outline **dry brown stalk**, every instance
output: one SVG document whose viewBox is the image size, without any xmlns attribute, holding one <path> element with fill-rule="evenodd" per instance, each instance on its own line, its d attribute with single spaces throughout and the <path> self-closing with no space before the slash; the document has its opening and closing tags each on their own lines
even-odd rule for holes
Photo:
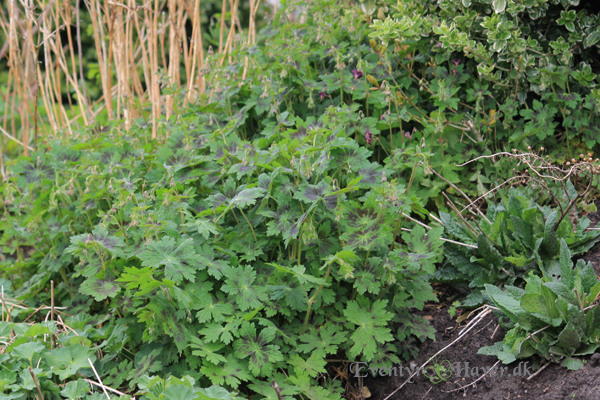
<svg viewBox="0 0 600 400">
<path fill-rule="evenodd" d="M 256 17 L 256 13 L 258 9 L 258 5 L 260 4 L 260 0 L 250 0 L 250 17 L 248 38 L 247 43 L 248 47 L 255 44 L 256 36 L 255 38 L 256 33 L 255 22 Z M 249 67 L 249 58 L 247 55 L 245 58 L 245 64 L 243 73 L 242 80 L 246 79 Z"/>
<path fill-rule="evenodd" d="M 473 315 L 477 310 L 482 309 L 482 311 L 472 320 L 465 326 L 459 335 L 455 340 L 432 356 L 424 363 L 412 373 L 407 380 L 394 390 L 394 391 L 384 398 L 384 400 L 388 400 L 396 393 L 400 390 L 420 371 L 440 354 L 460 340 L 480 322 L 484 318 L 491 313 L 491 308 L 488 306 L 484 306 L 480 308 L 472 311 L 471 315 Z"/>
<path fill-rule="evenodd" d="M 225 22 L 225 16 L 227 7 L 227 3 L 226 0 L 223 0 L 222 4 L 221 15 L 220 26 L 219 47 L 218 52 L 221 53 L 223 52 L 223 38 Z"/>
<path fill-rule="evenodd" d="M 195 100 L 206 91 L 205 58 L 202 33 L 200 0 L 84 0 L 85 9 L 80 11 L 80 3 L 67 0 L 8 0 L 7 8 L 0 9 L 0 28 L 6 35 L 7 41 L 0 45 L 0 56 L 8 59 L 9 72 L 6 86 L 0 89 L 0 94 L 6 105 L 3 115 L 0 152 L 6 151 L 6 141 L 16 141 L 26 156 L 43 141 L 58 135 L 72 135 L 78 127 L 94 124 L 97 116 L 102 112 L 110 119 L 123 119 L 125 130 L 132 127 L 134 118 L 141 116 L 152 119 L 152 137 L 156 139 L 158 126 L 162 112 L 168 120 L 175 115 L 177 109 L 176 98 L 173 94 L 161 95 L 161 87 L 168 86 L 185 88 L 184 104 Z M 239 38 L 244 33 L 243 47 L 250 46 L 256 42 L 256 21 L 260 0 L 249 0 L 250 20 L 247 27 L 242 27 L 239 16 L 240 0 L 224 0 L 220 16 L 219 61 L 223 64 L 239 46 Z M 97 63 L 100 86 L 100 98 L 92 100 L 88 96 L 84 66 L 85 49 L 83 43 L 81 11 L 89 13 L 93 55 L 92 63 Z M 244 79 L 250 71 L 250 59 L 245 59 Z M 0 154 L 0 171 L 4 176 L 4 160 Z M 152 107 L 145 115 L 143 110 L 149 101 Z M 186 33 L 186 25 L 192 29 L 191 34 Z"/>
<path fill-rule="evenodd" d="M 32 366 L 28 366 L 29 371 L 36 387 L 39 395 L 39 399 L 42 400 L 44 400 L 41 390 L 36 377 L 31 367 Z"/>
<path fill-rule="evenodd" d="M 580 160 L 573 159 L 565 163 L 564 167 L 553 164 L 548 158 L 544 158 L 529 147 L 527 152 L 520 152 L 514 148 L 512 152 L 501 152 L 491 155 L 481 156 L 464 163 L 456 166 L 464 166 L 480 159 L 490 158 L 494 159 L 501 156 L 505 157 L 512 158 L 518 161 L 517 168 L 522 165 L 526 167 L 522 173 L 512 177 L 471 202 L 464 207 L 463 211 L 472 206 L 481 199 L 494 192 L 511 181 L 518 179 L 528 182 L 533 181 L 533 185 L 538 185 L 541 189 L 541 191 L 549 194 L 557 204 L 561 211 L 561 215 L 554 227 L 555 231 L 559 227 L 562 221 L 568 214 L 577 201 L 587 195 L 591 189 L 594 175 L 600 173 L 599 159 L 592 159 L 591 154 L 580 156 Z M 587 185 L 583 192 L 579 191 L 575 197 L 571 198 L 566 183 L 572 177 L 583 178 L 587 180 Z M 564 208 L 546 182 L 552 181 L 559 184 L 568 202 Z M 512 172 L 518 173 L 515 167 Z M 545 149 L 541 148 L 542 153 Z M 459 214 L 458 210 L 454 210 Z"/>
<path fill-rule="evenodd" d="M 191 57 L 191 66 L 189 70 L 186 69 L 188 76 L 188 86 L 187 90 L 186 103 L 193 100 L 192 91 L 192 85 L 195 81 L 197 86 L 198 87 L 199 95 L 203 94 L 205 89 L 204 78 L 200 72 L 197 77 L 196 82 L 194 78 L 196 68 L 196 64 L 198 61 L 198 69 L 202 70 L 204 57 L 202 43 L 201 28 L 199 10 L 199 0 L 195 0 L 195 3 L 193 13 L 193 27 L 192 34 L 193 46 L 190 46 L 190 51 L 194 50 L 191 56 L 186 57 L 186 66 L 189 65 L 189 60 Z"/>
<path fill-rule="evenodd" d="M 222 57 L 220 63 L 222 66 L 227 55 L 227 54 L 231 52 L 235 41 L 235 21 L 237 17 L 237 13 L 238 5 L 239 0 L 235 0 L 235 3 L 233 3 L 231 15 L 231 24 L 230 29 L 225 47 L 222 53 Z"/>
</svg>

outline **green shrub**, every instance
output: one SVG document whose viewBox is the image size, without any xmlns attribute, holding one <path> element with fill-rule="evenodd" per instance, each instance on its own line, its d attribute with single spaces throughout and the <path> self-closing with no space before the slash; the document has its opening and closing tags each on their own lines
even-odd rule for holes
<svg viewBox="0 0 600 400">
<path fill-rule="evenodd" d="M 597 80 L 594 58 L 600 45 L 599 15 L 591 15 L 574 0 L 539 0 L 525 1 L 499 0 L 382 1 L 382 8 L 388 8 L 390 15 L 384 20 L 374 20 L 370 34 L 384 66 L 375 78 L 386 81 L 400 104 L 400 116 L 404 117 L 408 126 L 421 132 L 434 149 L 437 140 L 441 151 L 454 152 L 455 143 L 462 140 L 493 152 L 522 145 L 545 146 L 556 158 L 564 160 L 587 149 L 596 149 L 600 139 L 600 90 L 596 88 Z"/>
</svg>

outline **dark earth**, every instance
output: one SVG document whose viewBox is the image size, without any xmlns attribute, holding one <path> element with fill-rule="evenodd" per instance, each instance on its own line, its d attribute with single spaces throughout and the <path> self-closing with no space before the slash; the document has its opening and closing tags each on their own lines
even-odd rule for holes
<svg viewBox="0 0 600 400">
<path fill-rule="evenodd" d="M 373 400 L 430 400 L 453 399 L 534 400 L 600 400 L 600 353 L 585 357 L 585 366 L 582 370 L 570 371 L 557 364 L 551 364 L 531 379 L 527 379 L 538 370 L 539 364 L 532 364 L 533 360 L 520 360 L 507 366 L 498 363 L 495 375 L 489 374 L 475 384 L 469 385 L 479 378 L 497 362 L 497 357 L 476 354 L 480 347 L 492 345 L 503 338 L 505 331 L 498 326 L 498 320 L 492 313 L 485 317 L 462 339 L 442 352 L 437 358 L 437 365 L 458 364 L 462 369 L 459 377 L 455 366 L 450 377 L 439 372 L 444 378 L 432 382 L 428 377 L 433 373 L 419 373 L 412 379 L 413 383 L 407 383 L 399 390 L 393 394 L 407 379 L 410 374 L 404 371 L 403 376 L 386 376 L 373 378 L 370 374 L 362 380 L 354 377 L 354 370 L 349 375 L 349 383 L 353 390 L 347 394 L 350 400 L 366 399 Z M 436 342 L 427 340 L 420 346 L 418 359 L 408 362 L 403 362 L 402 367 L 420 366 L 437 352 L 450 344 L 459 336 L 460 332 L 479 311 L 473 312 L 469 319 L 456 323 L 458 314 L 451 318 L 448 311 L 454 299 L 450 293 L 439 296 L 441 302 L 427 305 L 423 311 L 418 313 L 429 319 L 436 330 Z M 600 276 L 600 244 L 594 247 L 582 259 L 592 262 L 597 274 Z M 596 227 L 600 221 L 600 212 L 586 215 L 593 223 L 589 226 Z M 469 371 L 468 376 L 463 372 L 467 362 Z M 500 367 L 508 367 L 501 375 Z M 366 375 L 366 368 L 358 373 Z M 364 388 L 361 395 L 361 382 Z M 600 210 L 600 203 L 596 204 Z"/>
</svg>

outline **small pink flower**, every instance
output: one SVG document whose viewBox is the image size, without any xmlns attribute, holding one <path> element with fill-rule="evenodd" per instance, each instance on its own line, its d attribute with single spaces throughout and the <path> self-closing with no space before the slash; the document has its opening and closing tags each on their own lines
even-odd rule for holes
<svg viewBox="0 0 600 400">
<path fill-rule="evenodd" d="M 363 77 L 363 73 L 362 72 L 357 70 L 358 69 L 353 69 L 352 72 L 354 79 L 359 79 Z"/>
<path fill-rule="evenodd" d="M 366 130 L 365 137 L 365 139 L 368 145 L 370 145 L 372 143 L 373 137 L 372 133 L 370 131 L 368 127 Z"/>
<path fill-rule="evenodd" d="M 463 62 L 459 59 L 455 59 L 451 61 L 455 64 L 453 65 L 457 66 L 459 65 Z"/>
<path fill-rule="evenodd" d="M 409 139 L 413 138 L 411 137 L 413 136 L 409 133 L 411 132 L 404 132 L 404 136 Z"/>
</svg>

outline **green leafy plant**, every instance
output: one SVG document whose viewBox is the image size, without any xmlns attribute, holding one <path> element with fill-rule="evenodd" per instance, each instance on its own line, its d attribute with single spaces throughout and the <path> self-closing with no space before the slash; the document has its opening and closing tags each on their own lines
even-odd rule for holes
<svg viewBox="0 0 600 400">
<path fill-rule="evenodd" d="M 441 272 L 447 281 L 475 281 L 474 290 L 501 281 L 513 283 L 534 266 L 551 272 L 558 254 L 552 252 L 551 241 L 561 239 L 580 252 L 597 238 L 594 234 L 584 233 L 585 221 L 572 232 L 568 212 L 580 197 L 566 183 L 556 192 L 552 207 L 563 207 L 559 216 L 550 206 L 534 207 L 530 194 L 512 191 L 503 205 L 491 205 L 485 217 L 476 220 L 481 227 L 471 229 L 444 214 L 443 226 L 426 231 L 412 222 L 424 219 L 435 207 L 448 212 L 442 190 L 449 185 L 454 196 L 461 191 L 455 184 L 464 183 L 464 192 L 483 196 L 496 179 L 506 179 L 506 166 L 519 163 L 490 156 L 523 132 L 528 140 L 561 143 L 569 138 L 569 149 L 578 148 L 583 134 L 560 136 L 567 117 L 577 115 L 573 124 L 585 130 L 596 117 L 594 94 L 570 95 L 580 89 L 570 78 L 594 85 L 593 70 L 582 69 L 565 81 L 566 92 L 558 90 L 556 98 L 528 97 L 536 89 L 537 70 L 526 59 L 522 68 L 514 60 L 518 52 L 505 36 L 516 28 L 482 1 L 459 8 L 455 2 L 424 1 L 387 7 L 378 2 L 378 17 L 389 11 L 402 18 L 380 20 L 356 6 L 340 7 L 336 1 L 288 2 L 283 10 L 303 14 L 295 21 L 279 17 L 258 35 L 256 45 L 236 44 L 226 63 L 222 55 L 209 52 L 199 73 L 207 86 L 206 94 L 184 108 L 173 107 L 173 116 L 151 121 L 147 112 L 130 125 L 79 130 L 65 140 L 51 140 L 29 156 L 8 163 L 0 203 L 0 274 L 12 282 L 11 295 L 26 303 L 48 303 L 50 280 L 58 281 L 54 300 L 74 315 L 88 315 L 103 322 L 92 324 L 100 332 L 89 337 L 88 349 L 104 346 L 94 362 L 105 383 L 129 395 L 141 390 L 147 398 L 276 397 L 273 379 L 287 398 L 339 399 L 344 390 L 339 380 L 324 379 L 332 355 L 384 366 L 417 357 L 417 341 L 435 337 L 433 328 L 413 311 L 436 299 L 429 280 L 438 277 L 435 266 L 440 261 L 444 228 L 451 239 L 471 246 L 471 251 L 446 245 L 465 263 L 456 267 L 451 260 Z M 462 29 L 471 27 L 492 48 L 470 47 L 469 37 L 438 20 L 452 14 Z M 579 185 L 592 182 L 598 167 L 588 158 L 583 166 L 595 172 L 575 176 Z M 485 156 L 462 168 L 455 164 L 483 154 Z M 79 367 L 79 353 L 65 353 Z M 466 52 L 473 60 L 458 59 L 457 52 Z M 75 394 L 79 384 L 66 382 Z"/>
<path fill-rule="evenodd" d="M 448 0 L 425 0 L 419 1 L 382 2 L 391 8 L 388 16 L 383 13 L 371 26 L 374 46 L 384 66 L 381 70 L 396 71 L 384 76 L 374 76 L 388 81 L 390 93 L 396 93 L 400 115 L 410 127 L 422 133 L 433 149 L 439 140 L 439 152 L 452 152 L 457 139 L 453 137 L 459 130 L 460 137 L 493 152 L 509 147 L 511 143 L 547 147 L 558 159 L 567 160 L 582 150 L 597 148 L 598 95 L 594 54 L 600 43 L 600 35 L 597 29 L 599 15 L 591 14 L 576 1 L 553 0 L 540 2 L 525 2 L 477 0 L 460 1 Z"/>
<path fill-rule="evenodd" d="M 3 281 L 4 295 L 1 299 L 4 320 L 0 322 L 0 399 L 35 399 L 38 395 L 48 399 L 77 399 L 94 400 L 105 397 L 101 384 L 112 384 L 123 380 L 124 365 L 128 364 L 125 348 L 127 344 L 126 328 L 122 325 L 108 323 L 108 318 L 93 317 L 88 314 L 81 313 L 73 317 L 68 317 L 58 309 L 52 310 L 58 317 L 57 321 L 26 322 L 14 322 L 14 318 L 32 319 L 41 311 L 50 315 L 50 307 L 29 308 L 11 298 L 10 286 Z M 172 376 L 166 379 L 142 374 L 139 379 L 137 395 L 144 399 L 155 400 L 182 398 L 193 400 L 235 400 L 241 398 L 216 385 L 206 389 L 196 388 L 194 379 L 188 376 L 178 379 Z M 118 367 L 110 368 L 111 360 L 125 358 Z M 122 393 L 118 396 L 111 392 L 111 398 L 130 399 Z M 108 355 L 100 359 L 96 355 L 103 352 Z"/>
<path fill-rule="evenodd" d="M 488 202 L 485 214 L 474 204 L 485 196 L 472 201 L 467 198 L 468 203 L 462 210 L 470 209 L 474 217 L 465 217 L 453 202 L 448 203 L 455 211 L 455 216 L 441 212 L 439 221 L 443 224 L 447 236 L 455 240 L 444 244 L 446 263 L 436 271 L 433 280 L 451 283 L 461 290 L 467 285 L 472 290 L 464 304 L 471 306 L 479 304 L 483 301 L 480 291 L 485 284 L 499 285 L 503 283 L 521 287 L 523 277 L 529 270 L 553 273 L 558 270 L 558 242 L 564 239 L 573 255 L 585 254 L 600 238 L 600 232 L 588 229 L 591 223 L 586 217 L 579 218 L 573 211 L 579 199 L 583 199 L 590 190 L 597 167 L 592 157 L 567 165 L 564 169 L 551 163 L 534 152 L 521 153 L 515 150 L 509 157 L 517 160 L 523 165 L 513 178 L 507 180 L 495 188 L 502 199 L 500 203 Z M 513 187 L 506 191 L 499 189 L 516 178 L 529 185 L 518 189 Z M 568 178 L 576 175 L 582 185 L 588 185 L 578 192 Z"/>
<path fill-rule="evenodd" d="M 444 266 L 437 271 L 434 279 L 449 282 L 470 282 L 469 287 L 474 291 L 463 305 L 480 303 L 483 299 L 476 290 L 483 287 L 486 283 L 495 284 L 502 282 L 512 285 L 521 281 L 522 277 L 530 270 L 552 273 L 558 269 L 558 248 L 556 244 L 561 240 L 565 241 L 574 255 L 585 254 L 600 238 L 598 231 L 585 231 L 591 222 L 583 216 L 575 227 L 569 218 L 563 218 L 558 226 L 560 217 L 559 210 L 536 204 L 534 199 L 521 190 L 511 189 L 507 198 L 502 203 L 489 205 L 485 217 L 478 218 L 478 222 L 470 224 L 472 231 L 459 219 L 445 213 L 439 214 L 447 235 L 452 238 L 475 247 L 476 249 L 451 243 L 444 243 L 444 250 L 447 260 Z"/>
<path fill-rule="evenodd" d="M 1 273 L 15 281 L 14 296 L 23 301 L 49 301 L 49 280 L 61 281 L 56 288 L 56 303 L 80 313 L 111 316 L 104 329 L 119 329 L 126 340 L 119 352 L 109 350 L 97 362 L 108 383 L 125 394 L 148 389 L 156 398 L 154 375 L 165 376 L 187 396 L 189 384 L 205 388 L 216 385 L 257 398 L 274 396 L 271 380 L 290 398 L 339 399 L 344 390 L 337 379 L 319 385 L 317 379 L 327 373 L 332 354 L 384 366 L 417 356 L 417 341 L 435 337 L 429 322 L 413 312 L 436 298 L 428 280 L 441 256 L 441 227 L 426 231 L 409 223 L 404 215 L 423 215 L 430 195 L 424 192 L 417 176 L 424 173 L 429 154 L 415 140 L 393 147 L 379 136 L 385 99 L 382 93 L 369 94 L 359 73 L 358 56 L 371 51 L 364 41 L 368 25 L 360 8 L 341 9 L 332 2 L 317 2 L 305 23 L 278 25 L 263 37 L 270 44 L 236 51 L 228 68 L 216 68 L 220 58 L 208 57 L 207 81 L 212 85 L 206 96 L 169 120 L 158 121 L 158 140 L 152 140 L 152 125 L 140 119 L 129 133 L 116 126 L 102 131 L 87 129 L 72 139 L 50 141 L 47 148 L 9 166 L 10 176 L 1 188 L 5 219 L 0 222 L 1 243 L 6 257 L 1 262 Z M 254 73 L 236 87 L 230 83 L 242 74 L 246 58 Z M 378 56 L 370 53 L 369 69 L 376 69 Z M 324 21 L 334 22 L 330 28 L 311 29 Z M 362 30 L 348 31 L 345 26 L 358 23 Z M 400 163 L 413 166 L 402 170 L 394 169 Z"/>
<path fill-rule="evenodd" d="M 574 269 L 571 259 L 571 253 L 565 239 L 560 240 L 560 271 L 556 274 L 545 273 L 542 277 L 531 274 L 526 278 L 526 287 L 522 289 L 508 285 L 505 292 L 495 286 L 486 284 L 486 294 L 500 310 L 502 315 L 509 319 L 511 328 L 507 333 L 503 341 L 479 350 L 479 354 L 495 355 L 506 364 L 521 358 L 536 356 L 547 362 L 559 362 L 568 369 L 575 370 L 583 367 L 583 361 L 578 357 L 593 354 L 600 345 L 600 308 L 596 306 L 600 295 L 600 282 L 591 264 L 579 260 Z"/>
</svg>

